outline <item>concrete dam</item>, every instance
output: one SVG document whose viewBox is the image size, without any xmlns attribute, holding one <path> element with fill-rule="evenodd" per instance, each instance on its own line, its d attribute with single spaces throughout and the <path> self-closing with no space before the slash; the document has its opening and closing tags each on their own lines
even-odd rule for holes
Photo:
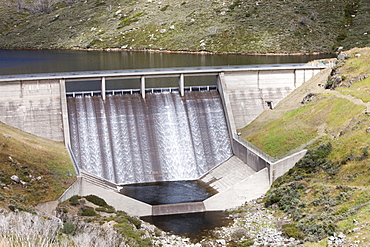
<svg viewBox="0 0 370 247">
<path fill-rule="evenodd" d="M 191 180 L 197 179 L 232 156 L 231 144 L 221 101 L 218 91 L 208 91 L 186 92 L 183 98 L 177 92 L 169 93 L 149 93 L 144 100 L 140 94 L 109 95 L 104 102 L 101 97 L 81 96 L 67 98 L 69 117 L 72 149 L 78 165 L 82 170 L 97 176 L 119 184 L 126 184 L 162 181 Z"/>
<path fill-rule="evenodd" d="M 249 200 L 255 199 L 266 193 L 274 180 L 289 170 L 305 154 L 304 150 L 279 160 L 270 157 L 239 137 L 236 130 L 247 125 L 263 111 L 270 110 L 291 92 L 325 68 L 321 66 L 303 65 L 270 65 L 218 68 L 199 68 L 125 71 L 105 71 L 9 76 L 0 76 L 0 89 L 2 93 L 0 100 L 0 121 L 36 135 L 58 141 L 63 141 L 70 152 L 78 174 L 77 181 L 61 196 L 60 201 L 64 201 L 75 195 L 84 195 L 94 194 L 105 199 L 107 203 L 132 215 L 143 216 L 187 213 L 224 210 L 238 206 Z M 160 181 L 191 180 L 198 179 L 213 188 L 218 193 L 201 202 L 160 205 L 153 206 L 118 193 L 124 184 L 131 184 Z M 195 77 L 204 75 L 214 75 L 218 83 L 211 89 L 194 91 L 186 87 L 186 76 Z M 95 80 L 101 84 L 100 90 L 91 92 L 66 92 L 66 81 Z M 146 78 L 177 78 L 179 85 L 175 88 L 162 90 L 146 88 Z M 107 89 L 107 82 L 118 79 L 135 79 L 138 83 L 137 89 L 117 92 Z"/>
</svg>

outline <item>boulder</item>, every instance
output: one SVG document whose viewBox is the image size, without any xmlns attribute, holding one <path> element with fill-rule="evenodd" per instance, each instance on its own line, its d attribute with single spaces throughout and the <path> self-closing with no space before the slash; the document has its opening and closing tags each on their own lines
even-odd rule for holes
<svg viewBox="0 0 370 247">
<path fill-rule="evenodd" d="M 20 183 L 21 182 L 20 178 L 16 175 L 12 175 L 11 177 L 11 181 L 12 180 L 17 183 Z"/>
</svg>

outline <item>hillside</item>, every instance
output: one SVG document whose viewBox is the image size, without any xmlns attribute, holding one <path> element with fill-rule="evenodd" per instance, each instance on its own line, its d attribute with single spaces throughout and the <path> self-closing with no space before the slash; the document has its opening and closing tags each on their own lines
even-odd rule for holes
<svg viewBox="0 0 370 247">
<path fill-rule="evenodd" d="M 47 0 L 43 1 L 29 0 L 1 0 L 0 5 L 0 48 L 12 49 L 25 48 L 68 49 L 102 49 L 113 48 L 140 49 L 227 52 L 253 52 L 264 53 L 268 52 L 281 53 L 331 52 L 339 46 L 346 48 L 370 46 L 369 30 L 370 10 L 370 1 L 366 0 L 309 1 L 295 0 L 268 0 L 219 0 L 211 1 L 183 0 L 165 1 L 149 0 L 88 0 L 84 1 L 70 0 Z"/>
<path fill-rule="evenodd" d="M 16 211 L 16 210 L 33 212 L 36 205 L 40 203 L 58 199 L 58 197 L 75 181 L 75 172 L 67 151 L 62 143 L 56 142 L 35 136 L 24 132 L 6 125 L 0 122 L 0 208 L 5 208 L 11 211 Z"/>
<path fill-rule="evenodd" d="M 253 122 L 241 130 L 243 137 L 271 155 L 276 156 L 294 148 L 305 147 L 309 150 L 305 157 L 292 169 L 285 175 L 277 180 L 267 195 L 265 201 L 265 206 L 276 208 L 290 215 L 293 221 L 285 226 L 285 233 L 290 236 L 308 241 L 317 241 L 330 236 L 337 241 L 340 231 L 348 244 L 359 244 L 356 246 L 367 246 L 370 241 L 370 236 L 368 231 L 370 222 L 370 179 L 369 152 L 368 154 L 370 131 L 369 100 L 370 70 L 369 64 L 370 54 L 370 48 L 356 48 L 341 54 L 335 68 L 331 71 L 323 71 L 306 83 L 278 105 L 274 110 L 266 111 Z M 326 246 L 326 241 L 322 241 L 318 244 L 307 244 L 307 246 Z"/>
</svg>

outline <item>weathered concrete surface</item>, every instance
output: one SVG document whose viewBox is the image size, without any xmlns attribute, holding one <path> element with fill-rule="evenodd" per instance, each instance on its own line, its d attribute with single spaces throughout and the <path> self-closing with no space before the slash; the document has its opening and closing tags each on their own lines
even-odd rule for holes
<svg viewBox="0 0 370 247">
<path fill-rule="evenodd" d="M 152 215 L 155 216 L 165 215 L 180 214 L 188 213 L 205 212 L 205 207 L 203 202 L 193 202 L 191 203 L 179 203 L 175 204 L 157 205 L 152 206 Z"/>
<path fill-rule="evenodd" d="M 230 188 L 211 197 L 204 201 L 205 206 L 207 211 L 215 211 L 229 209 L 234 208 L 240 206 L 247 201 L 253 200 L 258 198 L 266 193 L 270 187 L 268 169 L 266 168 L 250 176 L 243 180 L 236 183 Z"/>
<path fill-rule="evenodd" d="M 236 156 L 245 163 L 249 165 L 253 170 L 258 171 L 262 170 L 263 169 L 268 166 L 269 162 L 269 161 L 263 158 L 264 153 L 260 152 L 260 154 L 256 153 L 256 150 L 249 148 L 239 141 L 234 138 L 232 141 L 233 151 Z"/>
<path fill-rule="evenodd" d="M 247 125 L 260 114 L 265 110 L 269 108 L 269 103 L 273 107 L 296 88 L 309 79 L 321 70 L 313 67 L 312 69 L 298 70 L 294 69 L 278 70 L 266 70 L 231 72 L 224 71 L 224 78 L 225 84 L 222 89 L 229 99 L 235 124 L 235 128 L 239 129 Z"/>
<path fill-rule="evenodd" d="M 271 183 L 273 182 L 278 178 L 283 175 L 292 168 L 293 168 L 296 163 L 306 154 L 307 150 L 303 150 L 301 151 L 296 153 L 277 161 L 278 162 L 272 163 L 270 165 L 270 177 Z"/>
<path fill-rule="evenodd" d="M 1 94 L 0 101 L 0 121 L 4 122 L 4 123 L 30 133 L 56 141 L 64 141 L 63 133 L 61 101 L 59 80 L 38 80 L 36 81 L 24 81 L 2 82 L 0 84 L 0 90 Z"/>
<path fill-rule="evenodd" d="M 231 187 L 236 183 L 246 178 L 255 173 L 253 169 L 237 157 L 233 155 L 231 158 L 214 169 L 202 177 L 201 176 L 200 180 L 219 192 L 224 191 Z"/>
</svg>

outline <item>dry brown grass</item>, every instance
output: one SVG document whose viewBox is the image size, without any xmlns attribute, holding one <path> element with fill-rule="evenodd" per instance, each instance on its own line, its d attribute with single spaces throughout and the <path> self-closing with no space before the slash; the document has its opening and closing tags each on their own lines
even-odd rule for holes
<svg viewBox="0 0 370 247">
<path fill-rule="evenodd" d="M 43 202 L 57 199 L 63 192 L 67 188 L 72 184 L 75 179 L 75 172 L 67 151 L 63 143 L 47 140 L 8 126 L 0 122 L 0 162 L 1 166 L 0 177 L 0 182 L 8 189 L 3 189 L 1 195 L 2 195 L 4 204 L 11 204 L 15 206 L 26 207 Z M 13 175 L 17 175 L 22 180 L 28 184 L 26 186 L 14 182 L 9 178 Z"/>
</svg>

